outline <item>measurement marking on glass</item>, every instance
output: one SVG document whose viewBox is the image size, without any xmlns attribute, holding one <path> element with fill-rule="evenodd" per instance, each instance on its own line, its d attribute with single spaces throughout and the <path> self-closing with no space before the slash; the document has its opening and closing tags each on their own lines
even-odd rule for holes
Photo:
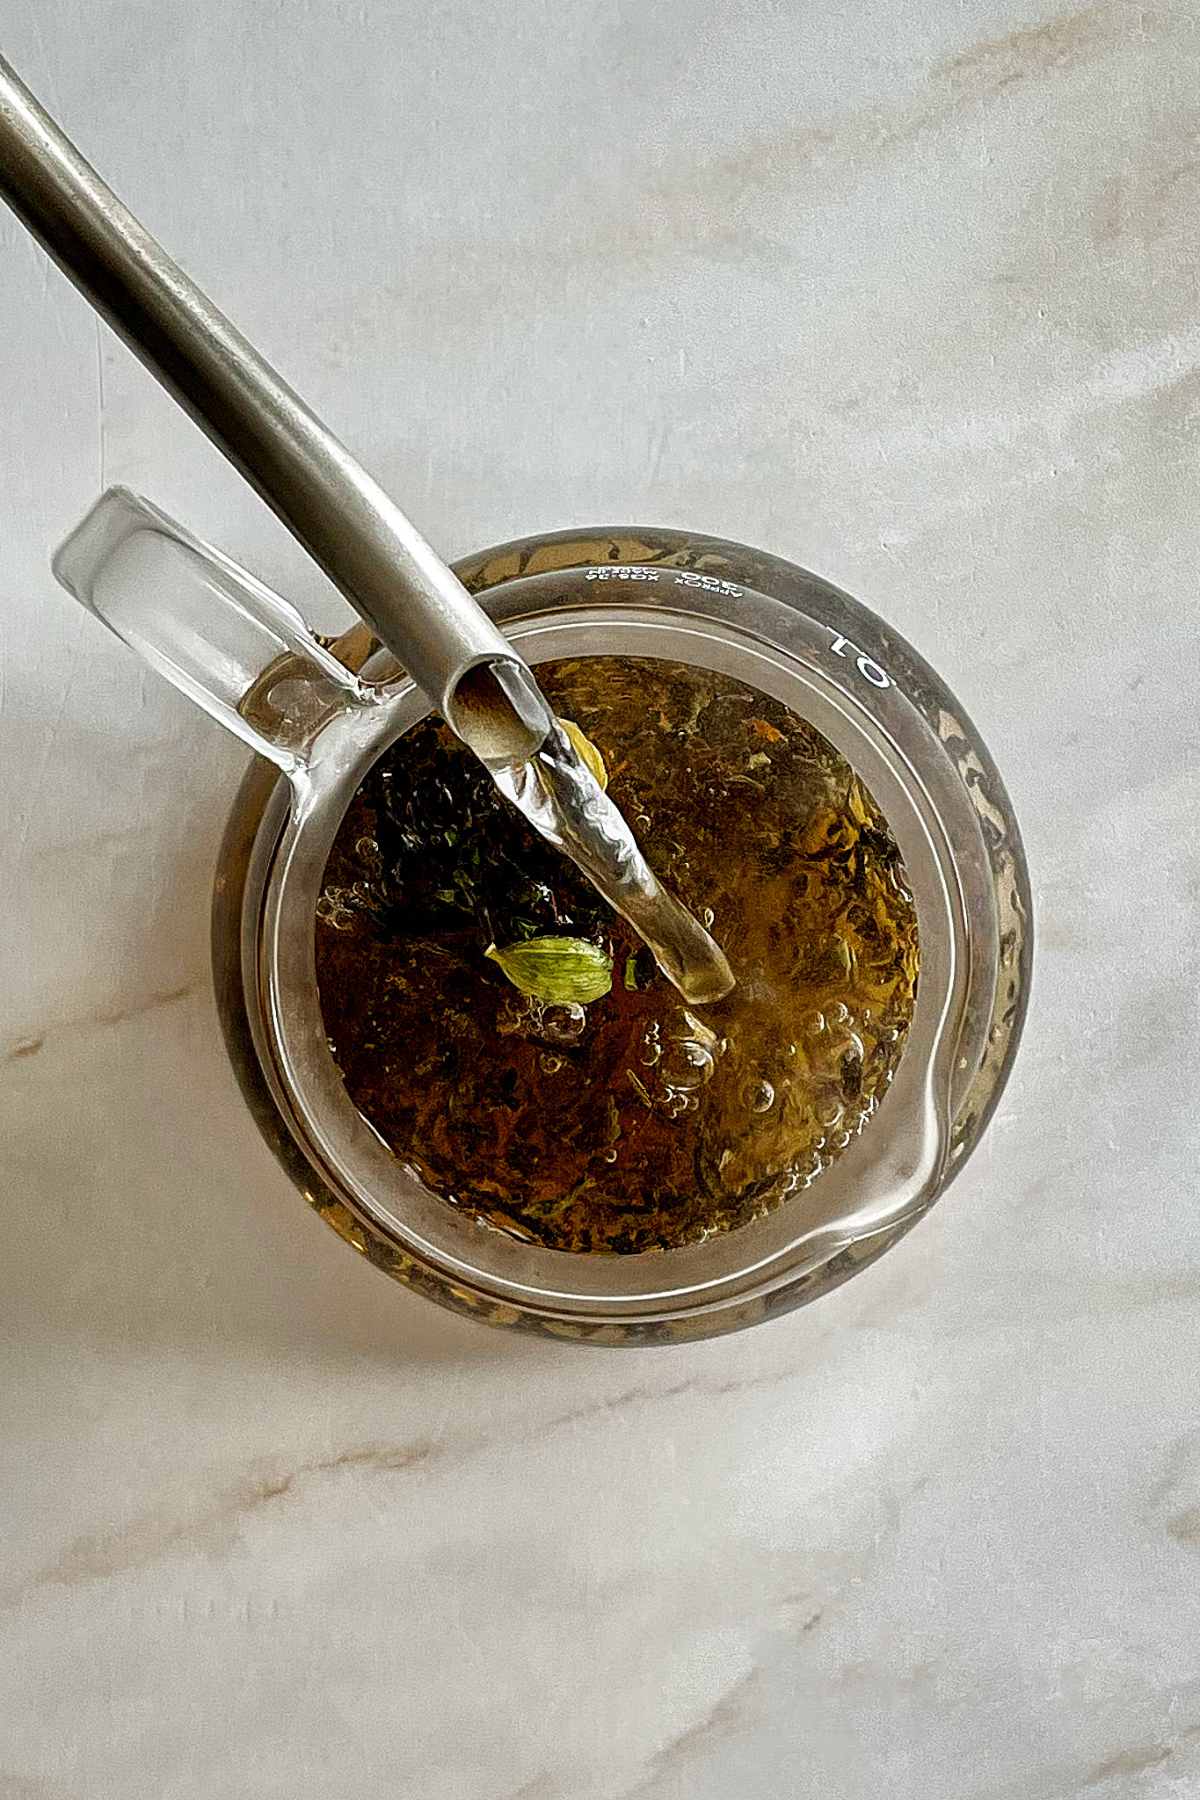
<svg viewBox="0 0 1200 1800">
<path fill-rule="evenodd" d="M 586 580 L 591 581 L 604 581 L 658 583 L 666 577 L 670 578 L 671 585 L 741 598 L 745 591 L 743 587 L 719 577 L 688 570 L 659 569 L 636 565 L 593 565 L 586 570 Z"/>
<path fill-rule="evenodd" d="M 660 571 L 633 565 L 614 564 L 589 567 L 586 572 L 586 580 L 593 581 L 646 582 L 656 583 L 660 580 Z"/>
<path fill-rule="evenodd" d="M 861 652 L 857 646 L 843 636 L 835 634 L 831 646 L 832 652 L 845 660 L 848 652 L 852 654 L 858 671 L 866 680 L 879 689 L 887 689 L 893 685 L 891 678 L 878 662 Z"/>
</svg>

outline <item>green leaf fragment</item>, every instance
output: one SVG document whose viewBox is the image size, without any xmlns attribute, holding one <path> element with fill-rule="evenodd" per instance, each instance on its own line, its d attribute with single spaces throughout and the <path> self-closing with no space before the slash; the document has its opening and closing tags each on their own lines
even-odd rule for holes
<svg viewBox="0 0 1200 1800">
<path fill-rule="evenodd" d="M 599 946 L 587 940 L 571 937 L 543 937 L 529 939 L 501 949 L 493 944 L 484 954 L 496 963 L 510 983 L 524 995 L 551 1004 L 587 1004 L 609 993 L 612 985 L 612 962 L 610 956 Z"/>
<path fill-rule="evenodd" d="M 655 981 L 658 971 L 653 955 L 644 944 L 638 951 L 627 956 L 625 961 L 623 973 L 623 983 L 626 990 L 632 992 L 642 992 L 649 988 Z"/>
</svg>

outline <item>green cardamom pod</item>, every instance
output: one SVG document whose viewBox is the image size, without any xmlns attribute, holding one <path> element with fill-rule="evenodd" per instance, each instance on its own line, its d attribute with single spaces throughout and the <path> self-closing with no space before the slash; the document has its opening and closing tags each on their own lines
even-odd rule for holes
<svg viewBox="0 0 1200 1800">
<path fill-rule="evenodd" d="M 510 983 L 526 996 L 551 1004 L 587 1004 L 609 993 L 612 983 L 612 964 L 610 956 L 595 943 L 574 937 L 539 937 L 499 948 L 493 944 L 484 954 L 496 963 Z"/>
</svg>

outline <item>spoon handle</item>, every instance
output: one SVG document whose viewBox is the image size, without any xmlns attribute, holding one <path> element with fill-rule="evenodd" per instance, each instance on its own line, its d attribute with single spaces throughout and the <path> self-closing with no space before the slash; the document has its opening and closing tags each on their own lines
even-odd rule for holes
<svg viewBox="0 0 1200 1800">
<path fill-rule="evenodd" d="M 6 62 L 0 57 L 0 195 L 75 285 L 251 484 L 469 745 L 488 757 L 531 755 L 545 739 L 551 718 L 531 673 L 495 625 L 382 488 L 160 246 L 105 184 Z M 479 670 L 491 670 L 494 682 L 472 676 L 456 706 L 459 682 Z"/>
</svg>

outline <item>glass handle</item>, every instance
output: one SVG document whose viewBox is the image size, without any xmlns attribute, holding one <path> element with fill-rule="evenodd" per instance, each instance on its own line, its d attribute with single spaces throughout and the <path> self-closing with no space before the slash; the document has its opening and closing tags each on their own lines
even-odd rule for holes
<svg viewBox="0 0 1200 1800">
<path fill-rule="evenodd" d="M 308 764 L 323 725 L 336 713 L 371 701 L 371 692 L 311 633 L 297 610 L 255 577 L 130 490 L 115 488 L 106 491 L 54 555 L 53 571 L 60 584 L 153 667 L 225 727 L 290 775 Z"/>
</svg>

